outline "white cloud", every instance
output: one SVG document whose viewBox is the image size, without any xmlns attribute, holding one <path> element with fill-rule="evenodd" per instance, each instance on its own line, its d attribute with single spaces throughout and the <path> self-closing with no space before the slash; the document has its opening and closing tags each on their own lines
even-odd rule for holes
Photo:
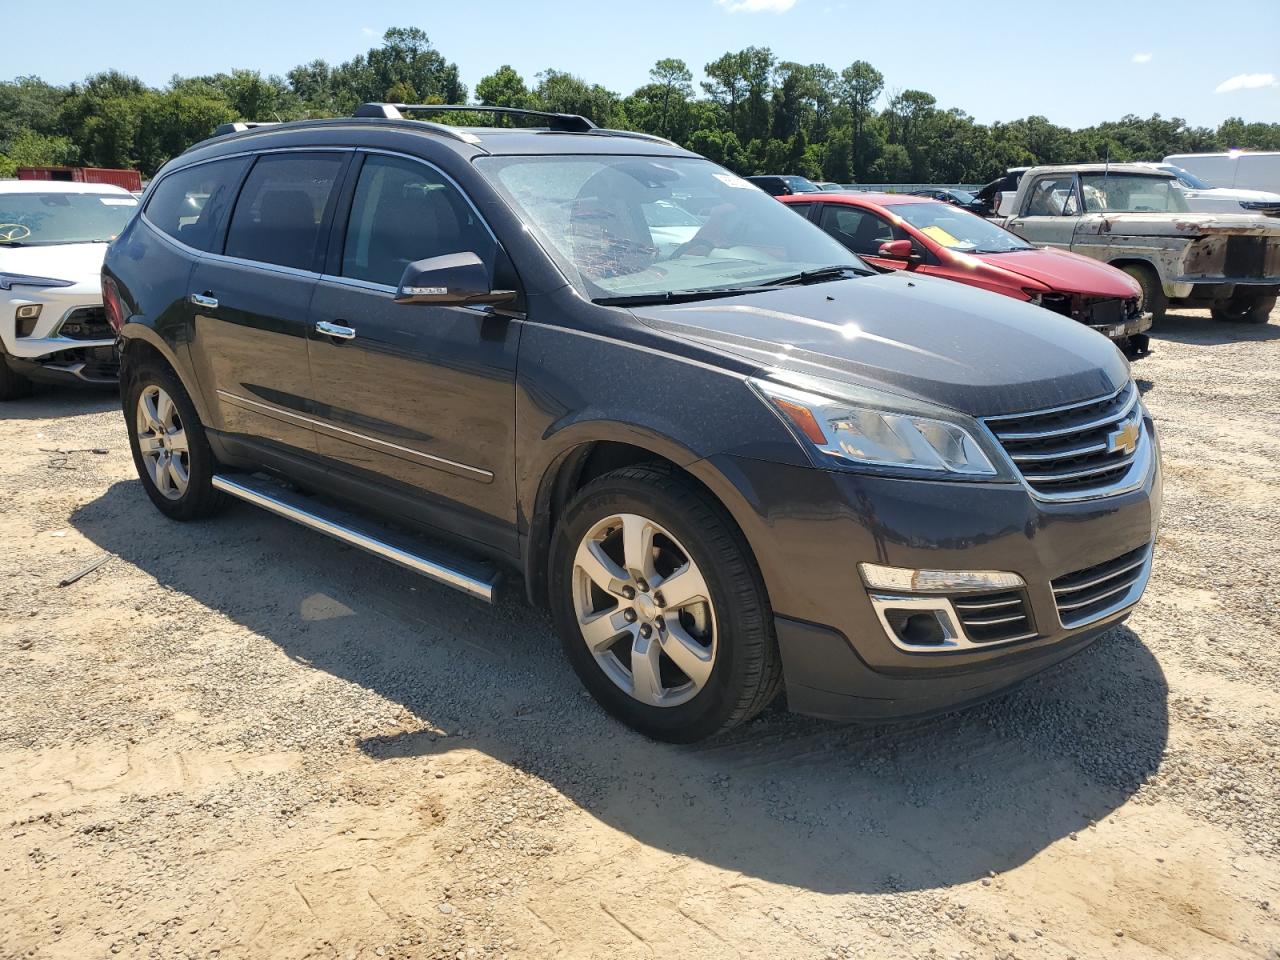
<svg viewBox="0 0 1280 960">
<path fill-rule="evenodd" d="M 361 28 L 361 32 L 364 36 L 369 37 L 373 37 L 377 36 L 377 31 L 371 27 L 365 26 Z"/>
<path fill-rule="evenodd" d="M 780 13 L 786 12 L 796 4 L 797 0 L 716 0 L 716 4 L 730 13 L 746 12 L 751 13 L 765 12 Z"/>
<path fill-rule="evenodd" d="M 1280 86 L 1275 75 L 1270 73 L 1257 73 L 1253 74 L 1240 74 L 1223 81 L 1215 89 L 1215 93 L 1221 93 L 1232 92 L 1244 89 L 1255 89 Z"/>
<path fill-rule="evenodd" d="M 1134 64 L 1145 64 L 1150 62 L 1153 58 L 1153 54 L 1149 52 L 1134 53 L 1131 59 Z"/>
</svg>

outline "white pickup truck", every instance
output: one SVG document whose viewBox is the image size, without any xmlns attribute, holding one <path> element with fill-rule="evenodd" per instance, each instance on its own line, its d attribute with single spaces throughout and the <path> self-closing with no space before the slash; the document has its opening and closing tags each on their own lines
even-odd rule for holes
<svg viewBox="0 0 1280 960">
<path fill-rule="evenodd" d="M 1280 218 L 1249 214 L 1190 213 L 1181 188 L 1170 174 L 1137 164 L 1095 163 L 1033 167 L 1024 173 L 1015 192 L 1001 194 L 996 220 L 1014 233 L 1035 244 L 1068 250 L 1111 264 L 1130 274 L 1143 286 L 1145 308 L 1158 322 L 1170 302 L 1211 309 L 1215 319 L 1265 323 L 1280 293 Z"/>
</svg>

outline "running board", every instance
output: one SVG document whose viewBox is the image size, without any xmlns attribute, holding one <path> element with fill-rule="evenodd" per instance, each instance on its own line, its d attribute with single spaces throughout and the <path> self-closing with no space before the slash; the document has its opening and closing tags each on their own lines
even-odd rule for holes
<svg viewBox="0 0 1280 960">
<path fill-rule="evenodd" d="M 211 485 L 216 489 L 420 574 L 430 579 L 490 603 L 494 598 L 500 576 L 497 571 L 478 563 L 472 563 L 439 554 L 435 557 L 428 556 L 422 545 L 405 536 L 382 529 L 356 516 L 305 496 L 270 480 L 246 475 L 214 475 Z"/>
</svg>

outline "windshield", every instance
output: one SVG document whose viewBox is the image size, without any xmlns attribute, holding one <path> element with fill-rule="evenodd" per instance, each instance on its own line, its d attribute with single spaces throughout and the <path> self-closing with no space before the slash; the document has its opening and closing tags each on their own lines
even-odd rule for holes
<svg viewBox="0 0 1280 960">
<path fill-rule="evenodd" d="M 744 288 L 839 264 L 867 270 L 857 258 L 815 226 L 745 180 L 703 159 L 592 155 L 586 156 L 483 157 L 475 163 L 505 197 L 570 279 L 579 282 L 594 299 Z"/>
<path fill-rule="evenodd" d="M 1086 212 L 1187 212 L 1189 208 L 1180 190 L 1176 188 L 1176 182 L 1172 177 L 1129 174 L 1084 174 L 1080 177 Z"/>
<path fill-rule="evenodd" d="M 983 218 L 948 204 L 934 203 L 909 203 L 886 205 L 886 209 L 939 244 L 951 250 L 968 253 L 1001 253 L 1031 249 L 1032 245 Z"/>
<path fill-rule="evenodd" d="M 976 201 L 976 196 L 966 191 L 957 189 L 949 190 L 950 195 L 959 202 L 968 204 Z"/>
<path fill-rule="evenodd" d="M 780 178 L 796 193 L 804 193 L 821 192 L 821 188 L 811 181 L 806 178 L 798 176 L 784 176 Z"/>
<path fill-rule="evenodd" d="M 1159 168 L 1163 171 L 1171 174 L 1186 186 L 1192 189 L 1203 190 L 1213 189 L 1212 185 L 1199 178 L 1189 171 L 1177 166 L 1171 164 L 1164 165 Z"/>
<path fill-rule="evenodd" d="M 123 229 L 138 204 L 137 199 L 126 194 L 102 193 L 25 192 L 21 193 L 0 193 L 0 245 L 46 245 L 111 241 Z"/>
</svg>

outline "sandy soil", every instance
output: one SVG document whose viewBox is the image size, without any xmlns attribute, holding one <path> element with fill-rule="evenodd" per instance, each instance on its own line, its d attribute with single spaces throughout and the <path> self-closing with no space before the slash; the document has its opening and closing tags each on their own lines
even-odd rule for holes
<svg viewBox="0 0 1280 960">
<path fill-rule="evenodd" d="M 114 398 L 54 390 L 0 410 L 0 957 L 250 957 L 1167 958 L 1280 958 L 1280 602 L 1277 598 L 1280 472 L 1280 314 L 1267 327 L 1227 327 L 1189 313 L 1172 315 L 1159 332 L 1156 355 L 1134 366 L 1164 435 L 1167 512 L 1148 596 L 1130 621 L 1058 671 L 982 708 L 911 725 L 868 727 L 810 721 L 775 710 L 726 739 L 690 749 L 649 744 L 612 722 L 581 694 L 544 616 L 514 603 L 490 609 L 242 504 L 212 522 L 182 526 L 161 519 L 136 483 Z M 106 552 L 108 563 L 65 589 L 57 582 Z"/>
</svg>

